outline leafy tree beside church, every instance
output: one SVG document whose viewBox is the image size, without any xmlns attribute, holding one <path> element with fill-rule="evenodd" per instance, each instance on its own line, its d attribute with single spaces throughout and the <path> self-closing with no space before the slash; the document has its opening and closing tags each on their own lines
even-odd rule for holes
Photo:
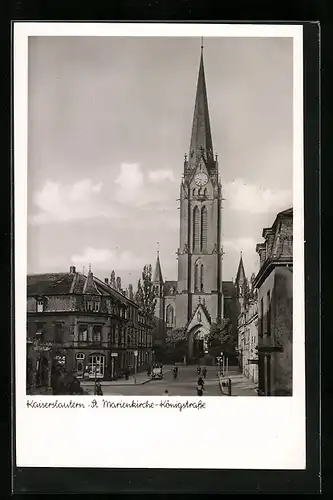
<svg viewBox="0 0 333 500">
<path fill-rule="evenodd" d="M 164 360 L 167 362 L 173 362 L 182 361 L 184 357 L 187 353 L 187 345 L 186 328 L 178 328 L 171 330 L 167 331 L 166 336 L 166 340 L 163 355 Z"/>
<path fill-rule="evenodd" d="M 145 317 L 146 317 L 152 321 L 154 319 L 155 305 L 155 298 L 153 286 L 152 275 L 152 267 L 150 264 L 144 266 L 142 273 L 142 277 L 138 280 L 138 284 L 137 291 L 135 296 L 135 300 Z"/>
<path fill-rule="evenodd" d="M 218 323 L 212 323 L 208 337 L 207 342 L 208 347 L 208 351 L 211 356 L 216 357 L 220 356 L 222 352 L 227 355 L 231 356 L 235 356 L 236 339 L 232 331 L 231 324 L 231 320 L 223 320 Z"/>
</svg>

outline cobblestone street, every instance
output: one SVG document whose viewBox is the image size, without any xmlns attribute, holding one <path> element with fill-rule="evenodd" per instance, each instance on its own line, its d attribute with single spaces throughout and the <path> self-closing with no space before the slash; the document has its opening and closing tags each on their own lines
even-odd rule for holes
<svg viewBox="0 0 333 500">
<path fill-rule="evenodd" d="M 161 380 L 149 380 L 146 373 L 139 373 L 136 378 L 136 385 L 134 382 L 134 377 L 130 377 L 128 381 L 102 382 L 103 395 L 108 396 L 116 395 L 133 396 L 164 396 L 167 389 L 169 396 L 196 396 L 196 391 L 198 375 L 197 376 L 196 366 L 180 366 L 177 379 L 174 381 L 171 365 L 164 367 L 164 378 Z M 256 396 L 256 386 L 248 379 L 238 372 L 238 368 L 233 368 L 228 375 L 232 381 L 232 396 Z M 204 396 L 222 396 L 227 395 L 227 389 L 225 389 L 225 395 L 221 393 L 217 371 L 217 367 L 212 366 L 207 368 L 207 376 L 205 382 L 205 389 Z M 93 383 L 83 383 L 82 386 L 87 394 L 93 395 L 94 391 L 94 387 Z"/>
</svg>

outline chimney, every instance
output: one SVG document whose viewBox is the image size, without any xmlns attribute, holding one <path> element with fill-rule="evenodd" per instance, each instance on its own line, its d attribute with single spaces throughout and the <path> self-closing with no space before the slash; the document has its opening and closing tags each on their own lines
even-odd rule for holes
<svg viewBox="0 0 333 500">
<path fill-rule="evenodd" d="M 108 278 L 104 278 L 106 279 L 104 280 L 107 285 L 109 284 L 109 279 Z"/>
<path fill-rule="evenodd" d="M 70 266 L 70 274 L 74 274 L 76 271 L 76 270 L 75 266 Z"/>
</svg>

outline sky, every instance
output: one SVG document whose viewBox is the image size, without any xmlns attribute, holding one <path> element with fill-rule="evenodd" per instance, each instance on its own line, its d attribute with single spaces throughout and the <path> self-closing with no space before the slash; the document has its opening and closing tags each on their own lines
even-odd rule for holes
<svg viewBox="0 0 333 500">
<path fill-rule="evenodd" d="M 135 286 L 145 264 L 155 265 L 157 248 L 159 248 L 163 279 L 177 280 L 176 252 L 179 245 L 179 192 L 185 154 L 189 149 L 200 54 L 200 38 L 90 37 L 40 37 L 29 37 L 28 60 L 28 273 L 66 272 L 72 264 L 80 271 L 87 271 L 89 263 L 95 275 L 103 279 L 114 269 L 125 287 L 131 282 Z M 247 277 L 260 268 L 255 244 L 263 241 L 261 229 L 272 225 L 278 212 L 292 207 L 293 137 L 293 43 L 291 38 L 220 38 L 204 39 L 204 62 L 214 153 L 218 154 L 224 201 L 222 218 L 223 258 L 223 280 L 235 279 L 241 250 Z"/>
</svg>

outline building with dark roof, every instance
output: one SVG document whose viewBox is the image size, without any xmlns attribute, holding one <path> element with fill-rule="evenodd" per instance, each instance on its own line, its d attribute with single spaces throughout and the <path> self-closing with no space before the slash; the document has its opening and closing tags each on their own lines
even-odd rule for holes
<svg viewBox="0 0 333 500">
<path fill-rule="evenodd" d="M 270 228 L 264 228 L 262 234 L 264 242 L 258 244 L 256 248 L 260 258 L 260 268 L 253 285 L 258 289 L 258 311 L 259 331 L 258 352 L 259 374 L 259 395 L 271 396 L 292 395 L 293 317 L 293 209 L 290 208 L 277 214 L 275 221 Z"/>
<path fill-rule="evenodd" d="M 50 273 L 27 276 L 27 334 L 29 386 L 51 385 L 52 368 L 60 361 L 67 370 L 75 373 L 78 378 L 99 379 L 115 379 L 128 369 L 142 369 L 152 362 L 152 324 L 141 313 L 137 304 L 121 291 L 96 278 L 90 269 L 87 275 L 77 272 L 73 265 L 68 273 Z"/>
</svg>

